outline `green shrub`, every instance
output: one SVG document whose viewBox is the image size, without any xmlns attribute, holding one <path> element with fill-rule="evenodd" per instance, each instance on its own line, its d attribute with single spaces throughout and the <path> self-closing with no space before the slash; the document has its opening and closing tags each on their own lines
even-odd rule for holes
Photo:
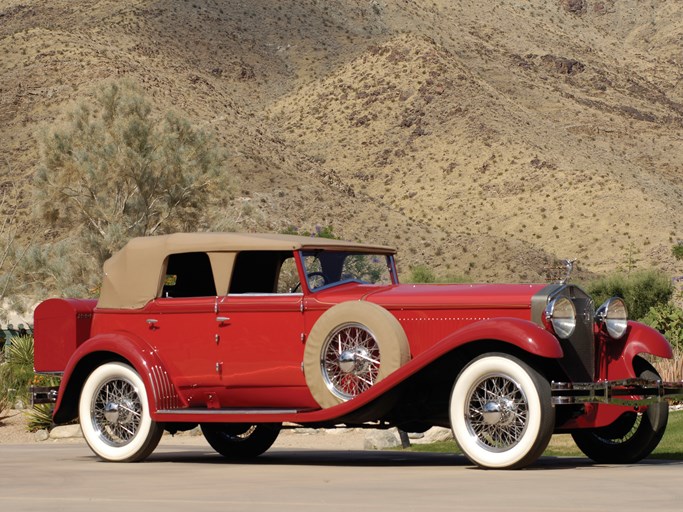
<svg viewBox="0 0 683 512">
<path fill-rule="evenodd" d="M 433 283 L 436 281 L 436 277 L 433 271 L 424 265 L 417 265 L 411 268 L 411 272 L 409 278 L 408 276 L 407 282 L 412 283 Z"/>
<path fill-rule="evenodd" d="M 9 398 L 6 394 L 0 394 L 0 426 L 5 419 L 9 417 L 9 411 L 12 405 Z"/>
<path fill-rule="evenodd" d="M 683 350 L 683 310 L 670 303 L 652 307 L 642 320 L 648 325 L 659 331 L 668 339 L 671 344 L 679 350 Z"/>
<path fill-rule="evenodd" d="M 586 285 L 586 290 L 591 294 L 597 307 L 610 297 L 617 296 L 621 297 L 625 300 L 629 313 L 630 318 L 640 320 L 654 307 L 666 305 L 669 301 L 673 293 L 673 288 L 669 277 L 665 274 L 654 269 L 652 270 L 640 271 L 629 275 L 619 274 L 613 274 L 591 282 Z"/>
<path fill-rule="evenodd" d="M 28 419 L 27 424 L 27 429 L 31 432 L 35 432 L 39 430 L 47 430 L 51 429 L 53 425 L 52 416 L 54 405 L 52 404 L 35 404 L 26 414 Z"/>
<path fill-rule="evenodd" d="M 33 338 L 30 336 L 16 336 L 11 339 L 6 349 L 5 358 L 5 362 L 0 365 L 0 397 L 4 398 L 11 406 L 19 399 L 28 402 L 29 388 L 34 377 L 33 368 Z"/>
<path fill-rule="evenodd" d="M 683 260 L 683 243 L 679 241 L 679 243 L 673 246 L 672 249 L 672 253 L 674 257 L 678 260 Z"/>
</svg>

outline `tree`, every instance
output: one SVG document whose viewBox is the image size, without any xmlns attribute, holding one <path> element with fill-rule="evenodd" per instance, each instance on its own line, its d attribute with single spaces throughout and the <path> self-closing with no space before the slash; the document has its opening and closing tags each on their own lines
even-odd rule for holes
<svg viewBox="0 0 683 512">
<path fill-rule="evenodd" d="M 106 86 L 97 93 L 94 101 L 82 103 L 69 113 L 65 125 L 44 135 L 42 139 L 42 163 L 36 175 L 34 200 L 37 216 L 49 228 L 58 233 L 68 232 L 68 236 L 59 243 L 33 249 L 30 259 L 43 278 L 50 279 L 62 294 L 75 283 L 82 292 L 94 294 L 99 283 L 101 264 L 132 237 L 195 230 L 205 226 L 209 204 L 226 190 L 218 183 L 225 175 L 221 173 L 224 157 L 207 134 L 192 127 L 189 122 L 174 113 L 156 114 L 152 105 L 131 82 L 119 82 Z"/>
<path fill-rule="evenodd" d="M 34 233 L 33 229 L 21 230 L 18 220 L 19 206 L 21 199 L 21 190 L 12 182 L 8 180 L 0 188 L 0 211 L 3 216 L 0 226 L 0 302 L 2 306 L 0 310 L 0 320 L 6 321 L 8 310 L 24 310 L 24 305 L 20 298 L 15 296 L 16 277 L 22 273 L 22 266 L 28 251 L 30 250 Z M 8 176 L 12 176 L 11 169 L 8 162 Z"/>
</svg>

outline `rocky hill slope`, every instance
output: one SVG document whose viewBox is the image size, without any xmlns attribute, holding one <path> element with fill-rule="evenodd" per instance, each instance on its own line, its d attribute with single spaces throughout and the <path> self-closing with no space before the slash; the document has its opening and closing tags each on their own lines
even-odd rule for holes
<svg viewBox="0 0 683 512">
<path fill-rule="evenodd" d="M 230 154 L 228 169 L 236 175 L 238 192 L 225 228 L 247 230 L 313 229 L 315 225 L 331 225 L 340 237 L 386 243 L 400 247 L 404 268 L 423 261 L 441 274 L 466 274 L 479 281 L 543 280 L 545 267 L 557 258 L 577 257 L 584 271 L 598 273 L 626 267 L 654 265 L 673 274 L 681 271 L 671 255 L 671 245 L 683 237 L 682 197 L 683 131 L 683 4 L 674 0 L 291 0 L 98 1 L 94 2 L 0 0 L 0 166 L 3 183 L 24 183 L 23 200 L 17 205 L 22 221 L 29 222 L 31 176 L 40 158 L 36 134 L 58 122 L 68 105 L 91 95 L 104 82 L 125 77 L 136 80 L 161 109 L 177 109 L 195 124 L 212 131 Z"/>
</svg>

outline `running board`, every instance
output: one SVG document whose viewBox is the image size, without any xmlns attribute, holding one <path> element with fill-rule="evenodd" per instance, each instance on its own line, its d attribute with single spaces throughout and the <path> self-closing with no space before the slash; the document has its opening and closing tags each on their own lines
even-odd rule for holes
<svg viewBox="0 0 683 512">
<path fill-rule="evenodd" d="M 182 409 L 156 410 L 157 414 L 180 416 L 189 415 L 205 415 L 209 416 L 220 415 L 279 415 L 296 414 L 313 411 L 313 409 L 286 409 L 264 408 L 254 408 L 250 409 L 244 408 L 215 409 L 197 408 L 184 408 Z"/>
</svg>

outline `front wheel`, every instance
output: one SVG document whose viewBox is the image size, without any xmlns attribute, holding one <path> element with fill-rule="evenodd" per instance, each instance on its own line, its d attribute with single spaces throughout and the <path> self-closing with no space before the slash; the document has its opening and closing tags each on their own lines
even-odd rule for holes
<svg viewBox="0 0 683 512">
<path fill-rule="evenodd" d="M 550 384 L 537 371 L 519 359 L 504 353 L 489 353 L 478 357 L 462 370 L 454 385 L 450 401 L 450 419 L 456 441 L 469 460 L 481 467 L 493 469 L 516 469 L 524 467 L 536 461 L 546 448 L 554 430 L 554 409 L 551 404 Z"/>
<path fill-rule="evenodd" d="M 658 445 L 665 431 L 668 420 L 668 402 L 649 405 L 644 412 L 626 412 L 610 425 L 592 430 L 583 430 L 575 432 L 571 435 L 579 449 L 588 457 L 598 463 L 611 464 L 629 464 L 634 463 L 648 456 Z M 662 380 L 650 363 L 637 356 L 634 360 L 634 368 L 639 378 L 651 381 Z"/>
<path fill-rule="evenodd" d="M 252 458 L 262 454 L 270 448 L 277 438 L 281 428 L 281 424 L 260 424 L 252 425 L 248 424 L 212 423 L 203 423 L 200 428 L 206 440 L 215 451 L 227 458 L 234 460 Z"/>
<path fill-rule="evenodd" d="M 105 460 L 115 462 L 134 462 L 143 460 L 156 448 L 163 433 L 163 427 L 151 419 L 145 386 L 137 372 L 128 365 L 118 362 L 111 362 L 98 367 L 88 377 L 82 390 L 79 405 L 79 419 L 85 440 L 95 454 Z"/>
</svg>

